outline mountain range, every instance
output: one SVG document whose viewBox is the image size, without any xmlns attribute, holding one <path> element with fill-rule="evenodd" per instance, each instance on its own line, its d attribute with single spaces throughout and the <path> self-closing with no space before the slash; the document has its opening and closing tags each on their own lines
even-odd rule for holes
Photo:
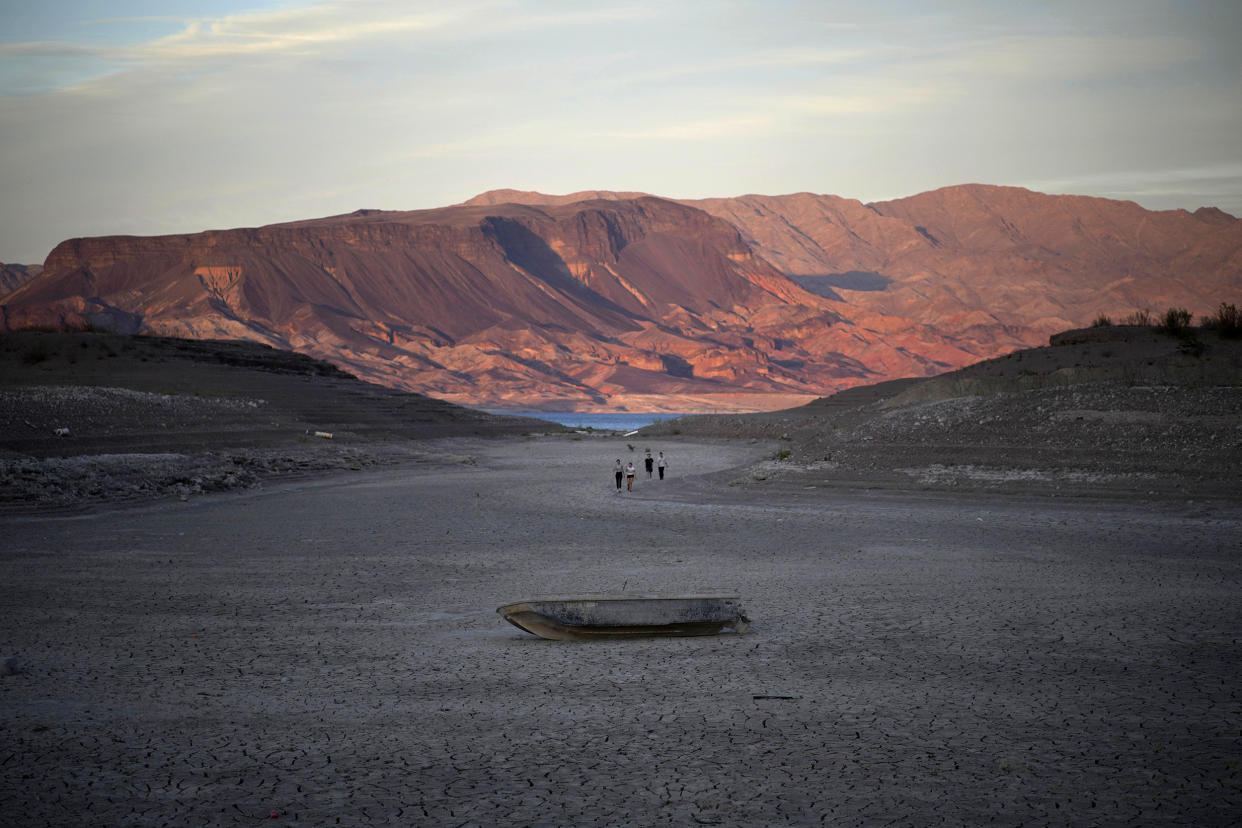
<svg viewBox="0 0 1242 828">
<path fill-rule="evenodd" d="M 327 360 L 364 379 L 478 407 L 542 410 L 728 411 L 778 409 L 850 387 L 905 376 L 930 376 L 1046 341 L 1052 332 L 1088 325 L 1097 316 L 1181 307 L 1202 315 L 1242 295 L 1242 222 L 1218 209 L 1147 211 L 1134 203 L 982 185 L 962 185 L 875 204 L 815 193 L 675 201 L 639 193 L 593 191 L 561 196 L 506 190 L 487 192 L 459 205 L 420 211 L 361 210 L 345 215 L 259 227 L 156 237 L 118 236 L 67 240 L 56 247 L 37 274 L 0 299 L 0 325 L 8 329 L 36 326 L 97 327 L 184 337 L 257 341 Z"/>
</svg>

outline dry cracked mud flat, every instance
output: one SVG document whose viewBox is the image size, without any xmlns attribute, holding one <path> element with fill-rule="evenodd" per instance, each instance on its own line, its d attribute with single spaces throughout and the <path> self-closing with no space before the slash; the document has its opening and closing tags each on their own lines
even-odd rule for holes
<svg viewBox="0 0 1242 828">
<path fill-rule="evenodd" d="M 718 484 L 711 474 L 758 458 L 772 446 L 660 439 L 672 465 L 668 481 L 638 479 L 633 494 L 616 494 L 609 470 L 626 445 L 615 438 L 446 441 L 437 450 L 476 457 L 476 464 L 387 468 L 141 506 L 112 505 L 74 514 L 3 514 L 3 611 L 0 615 L 0 821 L 10 825 L 593 825 L 1226 825 L 1242 814 L 1242 506 L 1231 500 L 1053 498 L 1005 494 L 833 489 L 792 496 Z M 595 643 L 543 642 L 504 624 L 493 608 L 534 593 L 618 590 L 677 590 L 736 588 L 755 622 L 748 635 Z"/>
</svg>

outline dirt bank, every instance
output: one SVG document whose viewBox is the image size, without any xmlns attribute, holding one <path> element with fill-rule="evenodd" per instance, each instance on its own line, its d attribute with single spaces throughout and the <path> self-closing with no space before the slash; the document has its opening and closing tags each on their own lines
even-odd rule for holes
<svg viewBox="0 0 1242 828">
<path fill-rule="evenodd" d="M 645 435 L 689 435 L 777 440 L 780 444 L 768 461 L 735 478 L 738 485 L 802 487 L 855 485 L 938 490 L 973 490 L 1076 495 L 1242 497 L 1242 343 L 1199 330 L 1194 348 L 1183 339 L 1146 329 L 1108 329 L 1110 336 L 1068 337 L 1064 345 L 1025 351 L 928 380 L 903 380 L 854 389 L 794 410 L 743 416 L 698 416 L 663 422 L 643 431 Z"/>
</svg>

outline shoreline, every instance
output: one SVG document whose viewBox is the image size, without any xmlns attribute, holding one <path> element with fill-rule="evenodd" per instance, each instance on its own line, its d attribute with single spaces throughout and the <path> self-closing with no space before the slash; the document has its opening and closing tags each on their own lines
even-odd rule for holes
<svg viewBox="0 0 1242 828">
<path fill-rule="evenodd" d="M 805 463 L 773 459 L 787 443 L 779 439 L 656 434 L 636 436 L 597 431 L 486 437 L 451 436 L 399 442 L 304 442 L 280 448 L 90 454 L 38 458 L 16 457 L 0 458 L 0 516 L 79 512 L 118 506 L 190 500 L 217 493 L 255 491 L 287 481 L 342 478 L 372 472 L 451 468 L 458 464 L 474 465 L 480 456 L 499 448 L 503 454 L 522 444 L 544 452 L 586 441 L 600 445 L 600 456 L 630 455 L 635 439 L 656 445 L 680 444 L 714 446 L 746 458 L 739 465 L 704 473 L 693 484 L 694 496 L 744 500 L 756 498 L 809 500 L 821 495 L 873 491 L 913 497 L 922 494 L 967 497 L 1029 498 L 1139 503 L 1185 500 L 1227 504 L 1240 501 L 1238 486 L 1222 485 L 1220 480 L 1122 470 L 1087 473 L 1054 468 L 1034 469 L 1023 466 L 933 465 L 893 469 L 846 467 L 830 463 Z"/>
</svg>

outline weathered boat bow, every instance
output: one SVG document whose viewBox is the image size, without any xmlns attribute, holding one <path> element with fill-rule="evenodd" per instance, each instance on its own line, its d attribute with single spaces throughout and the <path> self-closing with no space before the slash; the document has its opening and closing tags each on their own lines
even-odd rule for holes
<svg viewBox="0 0 1242 828">
<path fill-rule="evenodd" d="M 663 595 L 607 594 L 534 598 L 501 606 L 497 610 L 509 623 L 540 637 L 555 640 L 634 636 L 692 636 L 717 634 L 728 628 L 738 634 L 745 633 L 749 623 L 738 596 L 717 594 L 683 595 Z"/>
</svg>

